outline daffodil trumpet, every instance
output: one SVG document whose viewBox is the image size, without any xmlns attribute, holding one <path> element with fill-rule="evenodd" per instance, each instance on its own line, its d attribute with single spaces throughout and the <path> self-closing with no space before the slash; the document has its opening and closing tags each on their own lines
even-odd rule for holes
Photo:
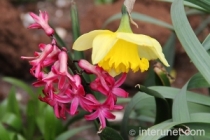
<svg viewBox="0 0 210 140">
<path fill-rule="evenodd" d="M 134 34 L 131 29 L 130 25 L 129 16 L 124 5 L 122 8 L 122 16 L 119 28 L 116 32 L 108 31 L 110 30 L 96 30 L 86 33 L 81 36 L 75 41 L 73 45 L 73 49 L 79 51 L 83 51 L 92 48 L 92 56 L 91 56 L 93 64 L 97 64 L 112 75 L 115 76 L 121 73 L 127 73 L 130 69 L 134 72 L 140 71 L 143 72 L 149 69 L 149 60 L 159 59 L 165 66 L 169 66 L 169 65 L 162 52 L 162 48 L 159 42 L 155 39 L 145 35 L 141 34 Z"/>
</svg>

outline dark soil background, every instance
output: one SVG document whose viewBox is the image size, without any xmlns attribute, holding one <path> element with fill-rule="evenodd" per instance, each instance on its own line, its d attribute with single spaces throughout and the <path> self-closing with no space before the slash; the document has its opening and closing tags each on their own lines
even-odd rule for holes
<svg viewBox="0 0 210 140">
<path fill-rule="evenodd" d="M 7 76 L 19 78 L 29 83 L 33 82 L 34 80 L 29 73 L 30 66 L 27 61 L 20 59 L 20 56 L 33 56 L 34 51 L 38 50 L 38 43 L 47 43 L 51 40 L 40 30 L 28 30 L 27 27 L 31 21 L 27 13 L 31 11 L 38 14 L 38 10 L 46 11 L 49 13 L 51 25 L 55 28 L 70 48 L 73 43 L 71 33 L 72 33 L 69 6 L 70 8 L 70 0 L 51 0 L 22 3 L 17 1 L 0 0 L 0 73 L 1 77 Z M 81 33 L 85 33 L 97 29 L 101 29 L 104 22 L 112 15 L 120 12 L 121 6 L 123 2 L 122 0 L 118 0 L 112 4 L 100 5 L 96 5 L 93 0 L 76 0 L 78 8 L 81 29 Z M 175 81 L 171 84 L 175 87 L 182 87 L 185 83 L 193 74 L 197 72 L 196 68 L 193 65 L 178 41 L 177 40 L 176 48 L 174 69 L 176 73 Z M 166 3 L 149 0 L 137 0 L 133 11 L 142 13 L 164 21 L 171 24 L 170 11 L 170 4 Z M 143 22 L 137 22 L 139 28 L 132 26 L 134 32 L 148 35 L 156 39 L 163 45 L 168 38 L 171 32 L 169 30 L 159 26 Z M 135 85 L 144 81 L 146 77 L 146 73 L 135 73 L 130 72 L 124 86 L 129 89 L 133 89 Z M 6 97 L 11 86 L 0 79 L 0 98 L 1 100 Z M 190 22 L 193 28 L 195 28 L 200 24 L 201 20 L 200 16 L 190 17 Z M 120 21 L 116 21 L 109 24 L 106 28 L 115 31 L 118 27 Z M 86 59 L 90 60 L 90 51 L 86 51 Z M 208 92 L 204 89 L 198 91 L 202 93 L 206 93 Z M 204 34 L 209 32 L 209 28 L 204 30 Z M 200 38 L 203 39 L 201 34 Z"/>
</svg>

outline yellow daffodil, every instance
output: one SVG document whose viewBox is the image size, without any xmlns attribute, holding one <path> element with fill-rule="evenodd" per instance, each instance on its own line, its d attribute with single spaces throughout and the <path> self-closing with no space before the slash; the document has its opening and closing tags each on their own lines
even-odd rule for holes
<svg viewBox="0 0 210 140">
<path fill-rule="evenodd" d="M 166 66 L 170 66 L 169 65 L 162 52 L 162 48 L 158 41 L 148 36 L 140 34 L 134 34 L 130 28 L 129 17 L 126 10 L 124 8 L 123 12 L 120 25 L 117 31 L 113 32 L 108 30 L 95 30 L 88 33 L 84 34 L 77 39 L 73 45 L 73 49 L 79 51 L 83 51 L 92 48 L 92 63 L 97 64 L 112 75 L 116 75 L 122 72 L 128 72 L 130 68 L 135 72 L 139 70 L 142 72 L 148 70 L 149 66 L 149 60 L 151 60 L 159 58 L 162 63 Z"/>
</svg>

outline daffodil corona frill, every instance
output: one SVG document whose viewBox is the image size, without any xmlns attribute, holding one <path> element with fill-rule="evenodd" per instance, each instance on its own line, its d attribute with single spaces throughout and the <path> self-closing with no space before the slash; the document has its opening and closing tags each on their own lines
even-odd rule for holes
<svg viewBox="0 0 210 140">
<path fill-rule="evenodd" d="M 130 28 L 129 19 L 127 12 L 123 6 L 121 22 L 119 27 L 116 32 L 112 32 L 108 30 L 95 30 L 85 34 L 79 37 L 75 42 L 72 49 L 79 51 L 83 51 L 92 48 L 92 63 L 97 64 L 112 75 L 116 75 L 123 72 L 127 73 L 130 69 L 135 72 L 139 70 L 143 72 L 149 69 L 149 60 L 151 60 L 159 58 L 165 66 L 169 66 L 169 65 L 162 52 L 162 48 L 158 41 L 148 36 L 140 34 L 134 34 Z"/>
</svg>

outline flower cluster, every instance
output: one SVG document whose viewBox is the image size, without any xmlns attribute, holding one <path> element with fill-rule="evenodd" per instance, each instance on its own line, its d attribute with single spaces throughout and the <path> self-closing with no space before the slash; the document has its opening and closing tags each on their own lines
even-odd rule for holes
<svg viewBox="0 0 210 140">
<path fill-rule="evenodd" d="M 68 62 L 68 57 L 66 49 L 58 47 L 57 43 L 53 36 L 55 31 L 48 25 L 48 16 L 46 12 L 40 12 L 39 17 L 33 13 L 30 14 L 36 22 L 28 27 L 33 28 L 43 29 L 47 35 L 52 38 L 51 44 L 40 44 L 39 46 L 40 52 L 35 52 L 33 57 L 22 57 L 22 59 L 29 60 L 30 65 L 33 65 L 29 72 L 38 80 L 32 84 L 36 87 L 43 87 L 43 95 L 45 96 L 40 96 L 39 99 L 53 107 L 56 117 L 65 119 L 67 114 L 74 115 L 78 113 L 79 107 L 84 110 L 91 113 L 84 117 L 88 120 L 93 120 L 98 118 L 100 122 L 101 126 L 100 128 L 102 129 L 106 127 L 106 119 L 115 119 L 115 117 L 110 111 L 117 110 L 121 110 L 123 107 L 119 105 L 116 105 L 117 97 L 128 97 L 128 93 L 122 89 L 120 87 L 126 79 L 126 75 L 124 72 L 118 80 L 116 80 L 106 71 L 102 68 L 97 65 L 92 65 L 87 61 L 82 59 L 78 61 L 78 66 L 85 72 L 89 74 L 93 74 L 97 77 L 89 84 L 83 85 L 79 74 L 73 74 L 69 72 Z M 103 103 L 99 102 L 92 93 L 88 93 L 84 90 L 84 86 L 88 86 L 92 91 L 96 91 L 104 95 L 106 98 Z"/>
</svg>

